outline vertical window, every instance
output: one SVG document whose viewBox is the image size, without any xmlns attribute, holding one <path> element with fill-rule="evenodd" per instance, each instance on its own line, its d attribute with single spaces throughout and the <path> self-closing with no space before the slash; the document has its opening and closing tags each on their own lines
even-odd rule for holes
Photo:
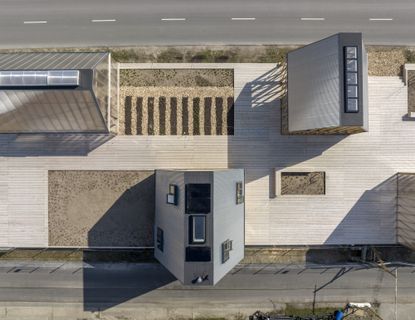
<svg viewBox="0 0 415 320">
<path fill-rule="evenodd" d="M 243 187 L 243 183 L 241 182 L 237 182 L 236 185 L 236 204 L 242 204 L 244 201 Z"/>
<path fill-rule="evenodd" d="M 164 233 L 162 229 L 158 227 L 157 228 L 157 241 L 156 245 L 159 250 L 163 252 L 164 248 Z"/>
<path fill-rule="evenodd" d="M 193 215 L 189 217 L 189 240 L 190 244 L 204 244 L 206 241 L 206 216 L 198 215 Z"/>
<path fill-rule="evenodd" d="M 229 261 L 230 253 L 231 249 L 232 251 L 232 241 L 228 239 L 227 240 L 223 242 L 221 246 L 222 246 L 222 263 L 225 263 L 228 259 Z"/>
<path fill-rule="evenodd" d="M 170 184 L 169 186 L 169 190 L 167 196 L 167 203 L 170 204 L 177 205 L 177 189 L 178 189 L 176 185 Z"/>
<path fill-rule="evenodd" d="M 358 89 L 359 85 L 358 74 L 358 58 L 357 47 L 346 46 L 344 49 L 344 62 L 345 84 L 345 113 L 355 113 L 359 112 L 359 103 Z"/>
</svg>

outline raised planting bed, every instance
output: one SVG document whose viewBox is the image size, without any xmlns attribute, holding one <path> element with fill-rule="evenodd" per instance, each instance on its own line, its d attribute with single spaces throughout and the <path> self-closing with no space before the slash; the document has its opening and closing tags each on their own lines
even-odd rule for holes
<svg viewBox="0 0 415 320">
<path fill-rule="evenodd" d="M 122 70 L 120 93 L 120 99 L 123 103 L 119 111 L 119 135 L 234 135 L 234 104 L 233 69 L 166 69 L 146 70 L 137 69 L 135 70 Z"/>
</svg>

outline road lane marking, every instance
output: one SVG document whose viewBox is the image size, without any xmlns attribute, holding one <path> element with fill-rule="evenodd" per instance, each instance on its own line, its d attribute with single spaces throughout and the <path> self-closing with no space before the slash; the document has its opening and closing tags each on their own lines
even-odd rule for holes
<svg viewBox="0 0 415 320">
<path fill-rule="evenodd" d="M 393 18 L 371 18 L 368 20 L 373 21 L 393 21 Z"/>
<path fill-rule="evenodd" d="M 303 17 L 301 18 L 300 19 L 300 20 L 305 21 L 323 21 L 326 19 L 322 17 Z"/>
<path fill-rule="evenodd" d="M 27 24 L 45 24 L 48 22 L 44 20 L 39 20 L 37 21 L 25 21 L 22 23 Z"/>
<path fill-rule="evenodd" d="M 92 19 L 91 22 L 97 23 L 102 22 L 116 22 L 116 19 Z"/>
<path fill-rule="evenodd" d="M 162 18 L 161 21 L 186 21 L 186 18 Z"/>
<path fill-rule="evenodd" d="M 234 17 L 236 18 L 231 18 L 231 20 L 236 21 L 253 21 L 257 19 L 254 17 Z"/>
</svg>

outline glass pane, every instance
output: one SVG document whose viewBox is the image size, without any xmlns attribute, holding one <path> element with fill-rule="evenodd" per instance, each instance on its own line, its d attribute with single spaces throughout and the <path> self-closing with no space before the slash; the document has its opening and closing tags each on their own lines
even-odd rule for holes
<svg viewBox="0 0 415 320">
<path fill-rule="evenodd" d="M 357 57 L 357 48 L 355 47 L 346 47 L 346 56 L 349 60 L 350 58 L 352 59 L 356 59 Z"/>
<path fill-rule="evenodd" d="M 347 60 L 347 71 L 357 72 L 357 60 Z"/>
<path fill-rule="evenodd" d="M 347 102 L 346 111 L 349 112 L 358 112 L 358 99 L 353 98 L 349 98 L 348 100 L 347 98 Z"/>
<path fill-rule="evenodd" d="M 357 85 L 357 73 L 355 73 L 347 72 L 347 84 L 352 84 Z"/>
<path fill-rule="evenodd" d="M 205 240 L 205 217 L 203 216 L 194 216 L 193 219 L 193 237 L 194 242 L 204 242 Z"/>
<path fill-rule="evenodd" d="M 347 97 L 350 98 L 357 98 L 358 96 L 358 92 L 357 88 L 358 88 L 357 86 L 349 85 L 347 87 Z"/>
</svg>

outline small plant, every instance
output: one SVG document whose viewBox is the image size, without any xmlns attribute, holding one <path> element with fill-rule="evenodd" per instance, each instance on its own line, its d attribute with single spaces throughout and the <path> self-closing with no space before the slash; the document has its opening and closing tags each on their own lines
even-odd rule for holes
<svg viewBox="0 0 415 320">
<path fill-rule="evenodd" d="M 170 48 L 166 50 L 161 52 L 157 57 L 157 62 L 164 63 L 172 63 L 183 62 L 184 60 L 184 54 L 179 50 L 174 48 Z"/>
<path fill-rule="evenodd" d="M 404 55 L 406 63 L 415 63 L 415 51 L 411 49 L 405 49 L 404 51 Z"/>
</svg>

